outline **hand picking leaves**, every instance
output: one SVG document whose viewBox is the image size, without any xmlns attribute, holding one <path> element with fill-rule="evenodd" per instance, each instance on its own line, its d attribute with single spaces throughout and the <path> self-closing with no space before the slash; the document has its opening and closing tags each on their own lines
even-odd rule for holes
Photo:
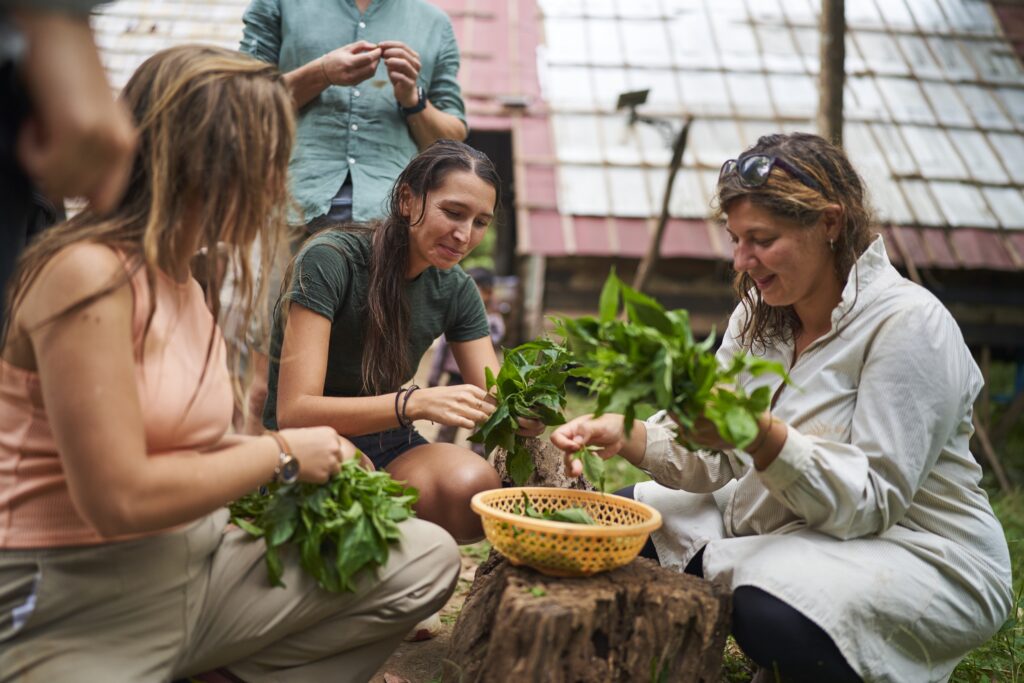
<svg viewBox="0 0 1024 683">
<path fill-rule="evenodd" d="M 558 318 L 558 333 L 563 335 L 574 358 L 581 365 L 570 374 L 584 378 L 597 399 L 595 415 L 607 412 L 623 413 L 628 434 L 636 416 L 637 408 L 644 405 L 666 410 L 687 430 L 692 430 L 701 416 L 714 424 L 722 438 L 741 449 L 751 443 L 758 434 L 757 417 L 769 407 L 771 397 L 769 387 L 761 387 L 748 394 L 736 381 L 743 372 L 756 376 L 771 372 L 788 379 L 782 365 L 745 354 L 736 355 L 728 366 L 722 368 L 711 350 L 715 342 L 714 332 L 701 342 L 695 342 L 686 310 L 666 310 L 655 300 L 627 286 L 612 271 L 601 292 L 599 317 Z M 681 436 L 679 441 L 693 450 L 699 447 Z M 625 313 L 625 320 L 619 319 L 620 301 Z"/>
<path fill-rule="evenodd" d="M 531 455 L 524 445 L 523 438 L 517 435 L 519 417 L 538 420 L 547 426 L 563 424 L 565 420 L 562 412 L 566 404 L 565 385 L 570 359 L 564 347 L 548 340 L 535 340 L 505 351 L 497 378 L 488 367 L 486 373 L 487 391 L 494 391 L 497 407 L 488 420 L 469 438 L 470 442 L 483 443 L 487 452 L 499 445 L 508 453 L 507 464 L 508 471 L 515 485 L 523 485 L 535 469 Z"/>
<path fill-rule="evenodd" d="M 606 492 L 605 483 L 605 473 L 606 461 L 597 454 L 598 447 L 591 445 L 586 445 L 572 455 L 573 458 L 581 461 L 583 469 L 584 476 L 602 493 Z"/>
<path fill-rule="evenodd" d="M 281 586 L 282 564 L 279 551 L 288 543 L 299 548 L 301 565 L 324 589 L 334 592 L 352 591 L 354 576 L 363 569 L 380 567 L 387 561 L 390 543 L 400 539 L 399 522 L 413 516 L 412 506 L 418 498 L 418 492 L 397 482 L 386 472 L 369 472 L 358 465 L 359 458 L 344 462 L 339 473 L 324 485 L 299 483 L 274 487 L 268 494 L 252 493 L 231 504 L 232 521 L 252 536 L 265 538 L 266 562 L 271 585 Z"/>
</svg>

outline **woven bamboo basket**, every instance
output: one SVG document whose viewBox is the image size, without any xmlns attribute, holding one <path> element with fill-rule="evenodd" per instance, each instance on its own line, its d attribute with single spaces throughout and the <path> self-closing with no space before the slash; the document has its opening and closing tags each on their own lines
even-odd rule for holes
<svg viewBox="0 0 1024 683">
<path fill-rule="evenodd" d="M 545 574 L 560 577 L 575 577 L 586 576 L 623 566 L 634 559 L 642 548 L 650 533 L 661 526 L 661 514 L 654 508 L 630 499 L 610 494 L 545 487 L 514 487 L 479 492 L 472 499 L 470 507 L 481 516 L 486 537 L 492 545 L 514 565 L 527 565 Z M 536 519 L 513 513 L 523 502 L 524 491 L 538 513 L 574 507 L 583 507 L 598 524 L 587 525 Z"/>
</svg>

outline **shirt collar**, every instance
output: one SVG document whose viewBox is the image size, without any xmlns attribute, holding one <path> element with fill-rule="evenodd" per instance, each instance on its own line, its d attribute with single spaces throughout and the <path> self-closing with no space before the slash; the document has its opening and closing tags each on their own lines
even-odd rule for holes
<svg viewBox="0 0 1024 683">
<path fill-rule="evenodd" d="M 834 330 L 840 321 L 848 316 L 854 309 L 861 310 L 874 298 L 879 290 L 875 285 L 880 282 L 889 280 L 893 275 L 900 277 L 891 264 L 881 235 L 877 235 L 868 247 L 857 260 L 851 269 L 846 283 L 843 289 L 840 303 L 834 308 L 831 317 Z"/>
</svg>

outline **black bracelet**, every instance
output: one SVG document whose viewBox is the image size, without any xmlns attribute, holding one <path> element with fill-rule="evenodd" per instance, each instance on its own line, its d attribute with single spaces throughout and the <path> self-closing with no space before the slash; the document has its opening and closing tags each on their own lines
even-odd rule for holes
<svg viewBox="0 0 1024 683">
<path fill-rule="evenodd" d="M 402 394 L 407 390 L 401 387 L 396 393 L 395 397 L 394 410 L 395 415 L 400 428 L 406 426 L 403 421 L 401 413 L 399 411 L 399 404 Z"/>
<path fill-rule="evenodd" d="M 407 428 L 412 426 L 413 420 L 408 417 L 406 411 L 409 399 L 413 392 L 421 388 L 417 385 L 413 384 L 406 391 L 404 400 L 402 406 L 401 416 L 402 426 Z"/>
</svg>

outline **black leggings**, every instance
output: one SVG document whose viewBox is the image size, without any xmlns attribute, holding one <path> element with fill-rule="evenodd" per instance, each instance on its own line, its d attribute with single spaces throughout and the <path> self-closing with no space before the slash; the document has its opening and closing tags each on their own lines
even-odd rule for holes
<svg viewBox="0 0 1024 683">
<path fill-rule="evenodd" d="M 746 655 L 763 668 L 778 671 L 780 677 L 788 681 L 827 681 L 837 683 L 855 682 L 862 680 L 850 666 L 827 633 L 797 610 L 781 600 L 758 588 L 751 586 L 739 586 L 734 590 L 732 598 L 732 634 Z M 687 565 L 684 572 L 703 578 L 703 547 Z M 653 543 L 649 538 L 639 555 L 658 561 L 658 555 Z M 615 493 L 634 500 L 634 487 L 630 486 Z"/>
</svg>

